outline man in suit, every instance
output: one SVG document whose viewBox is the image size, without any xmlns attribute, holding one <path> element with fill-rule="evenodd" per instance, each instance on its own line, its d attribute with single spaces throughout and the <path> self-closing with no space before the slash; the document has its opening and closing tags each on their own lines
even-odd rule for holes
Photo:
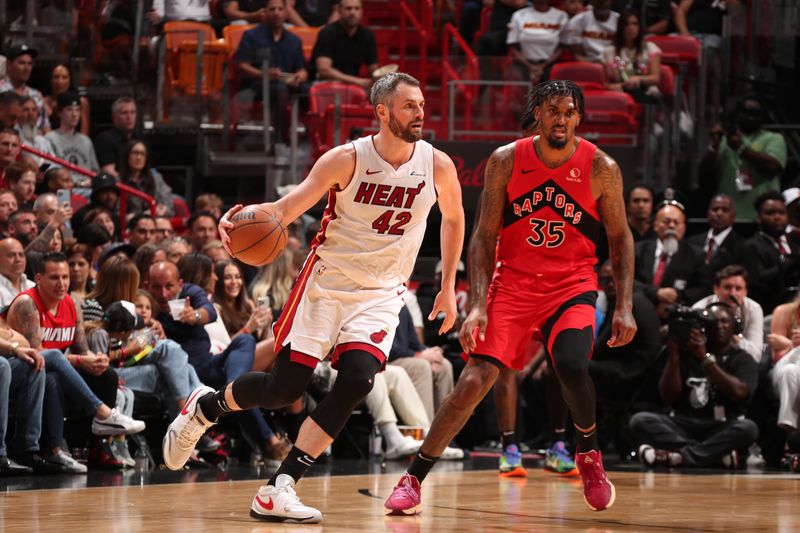
<svg viewBox="0 0 800 533">
<path fill-rule="evenodd" d="M 601 267 L 598 274 L 598 285 L 605 295 L 607 304 L 603 310 L 598 304 L 596 329 L 597 333 L 589 369 L 599 397 L 617 400 L 630 398 L 647 368 L 652 364 L 662 348 L 658 317 L 653 303 L 640 291 L 634 290 L 632 312 L 639 328 L 631 343 L 623 347 L 610 348 L 607 343 L 612 334 L 612 324 L 606 310 L 613 310 L 616 303 L 616 290 L 611 272 L 610 262 L 606 261 Z"/>
<path fill-rule="evenodd" d="M 706 262 L 709 272 L 712 276 L 720 269 L 732 264 L 738 264 L 742 255 L 745 239 L 732 228 L 736 216 L 735 205 L 732 198 L 725 194 L 720 194 L 713 197 L 710 202 L 707 213 L 707 218 L 710 229 L 706 232 L 694 235 L 685 240 L 702 251 Z"/>
<path fill-rule="evenodd" d="M 696 301 L 710 292 L 710 285 L 708 271 L 703 254 L 697 249 L 683 240 L 686 228 L 686 217 L 684 205 L 674 200 L 666 200 L 657 206 L 653 226 L 657 239 L 636 242 L 635 289 L 641 290 L 645 295 L 657 308 L 660 317 L 665 320 L 667 316 L 666 307 L 670 305 L 679 304 L 687 305 Z"/>
<path fill-rule="evenodd" d="M 743 256 L 743 264 L 748 272 L 751 297 L 762 306 L 765 315 L 770 315 L 776 306 L 789 300 L 793 295 L 800 280 L 800 246 L 788 239 L 785 232 L 788 221 L 786 207 L 781 193 L 774 191 L 767 191 L 754 200 L 759 230 L 753 237 L 746 241 Z"/>
</svg>

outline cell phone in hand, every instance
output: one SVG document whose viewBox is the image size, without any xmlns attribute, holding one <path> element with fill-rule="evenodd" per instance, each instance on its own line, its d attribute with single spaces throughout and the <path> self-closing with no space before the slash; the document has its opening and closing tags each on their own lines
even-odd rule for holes
<svg viewBox="0 0 800 533">
<path fill-rule="evenodd" d="M 257 304 L 259 308 L 266 309 L 270 309 L 270 297 L 268 296 L 261 296 L 257 298 Z"/>
<path fill-rule="evenodd" d="M 68 189 L 57 189 L 57 197 L 58 205 L 61 206 L 65 204 L 67 205 L 71 205 L 71 191 Z"/>
</svg>

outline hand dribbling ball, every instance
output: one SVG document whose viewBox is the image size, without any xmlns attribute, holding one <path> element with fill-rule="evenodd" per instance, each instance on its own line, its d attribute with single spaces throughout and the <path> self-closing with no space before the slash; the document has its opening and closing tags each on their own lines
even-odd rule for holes
<svg viewBox="0 0 800 533">
<path fill-rule="evenodd" d="M 230 239 L 229 247 L 234 256 L 241 261 L 252 266 L 261 266 L 269 263 L 276 259 L 285 248 L 287 241 L 287 230 L 283 226 L 273 210 L 260 205 L 253 205 L 245 207 L 230 218 L 235 227 L 227 232 Z"/>
</svg>

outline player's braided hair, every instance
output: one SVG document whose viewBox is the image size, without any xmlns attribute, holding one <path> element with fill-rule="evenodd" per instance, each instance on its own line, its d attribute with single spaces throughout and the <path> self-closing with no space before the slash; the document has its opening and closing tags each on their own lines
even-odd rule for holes
<svg viewBox="0 0 800 533">
<path fill-rule="evenodd" d="M 568 80 L 550 80 L 541 83 L 532 88 L 528 96 L 526 104 L 520 119 L 520 124 L 523 129 L 529 128 L 532 129 L 536 127 L 536 122 L 533 112 L 535 107 L 540 106 L 549 99 L 555 97 L 572 97 L 574 103 L 581 117 L 584 117 L 585 101 L 582 90 L 573 82 Z"/>
</svg>

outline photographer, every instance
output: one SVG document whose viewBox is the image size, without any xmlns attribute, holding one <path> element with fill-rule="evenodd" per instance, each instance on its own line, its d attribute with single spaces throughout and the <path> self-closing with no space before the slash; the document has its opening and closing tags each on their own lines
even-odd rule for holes
<svg viewBox="0 0 800 533">
<path fill-rule="evenodd" d="M 746 96 L 740 103 L 733 118 L 714 125 L 710 133 L 711 140 L 706 154 L 700 164 L 700 175 L 705 183 L 716 183 L 716 192 L 728 194 L 734 199 L 738 217 L 752 219 L 757 216 L 752 203 L 758 195 L 770 190 L 780 191 L 780 175 L 787 164 L 787 152 L 785 140 L 780 133 L 770 132 L 762 129 L 763 115 L 762 105 L 757 96 Z"/>
<path fill-rule="evenodd" d="M 701 311 L 678 308 L 671 313 L 670 334 L 667 343 L 667 362 L 659 383 L 659 393 L 674 411 L 669 415 L 651 412 L 639 412 L 631 418 L 630 425 L 634 437 L 643 443 L 639 449 L 639 458 L 645 466 L 735 466 L 735 450 L 747 447 L 756 440 L 758 433 L 757 425 L 743 415 L 745 405 L 756 387 L 758 375 L 756 363 L 749 354 L 732 343 L 734 328 L 733 310 L 726 303 L 718 302 Z"/>
</svg>

